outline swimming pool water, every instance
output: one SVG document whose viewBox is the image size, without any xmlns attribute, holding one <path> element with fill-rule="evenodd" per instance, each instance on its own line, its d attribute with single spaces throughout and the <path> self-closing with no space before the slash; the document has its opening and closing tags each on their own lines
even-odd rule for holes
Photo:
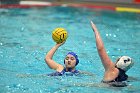
<svg viewBox="0 0 140 93">
<path fill-rule="evenodd" d="M 24 9 L 15 8 L 11 9 L 0 9 L 0 82 L 0 93 L 88 93 L 131 93 L 138 93 L 140 90 L 139 86 L 140 84 L 140 62 L 140 29 L 140 14 L 132 13 L 125 13 L 111 11 L 107 11 L 92 9 L 81 8 L 63 7 L 48 7 L 38 8 L 32 7 L 34 8 Z M 135 64 L 132 69 L 127 72 L 129 76 L 135 78 L 129 82 L 128 81 L 129 86 L 121 88 L 108 87 L 100 83 L 101 79 L 102 80 L 104 69 L 102 65 L 96 49 L 95 41 L 92 30 L 90 26 L 90 20 L 92 20 L 97 26 L 103 39 L 106 49 L 109 55 L 114 62 L 119 56 L 126 55 L 131 56 L 134 60 Z M 44 60 L 46 54 L 51 48 L 55 44 L 51 36 L 51 31 L 57 27 L 64 27 L 68 32 L 69 36 L 65 44 L 59 48 L 54 56 L 54 60 L 63 65 L 63 60 L 68 51 L 72 51 L 76 52 L 79 56 L 80 62 L 77 67 L 79 70 L 88 72 L 94 74 L 92 75 L 69 76 L 55 77 L 48 77 L 44 75 L 54 72 L 54 70 L 49 69 Z"/>
</svg>

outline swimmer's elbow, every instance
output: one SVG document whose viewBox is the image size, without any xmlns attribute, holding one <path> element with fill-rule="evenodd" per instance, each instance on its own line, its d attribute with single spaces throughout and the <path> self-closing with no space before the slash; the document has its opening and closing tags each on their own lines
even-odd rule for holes
<svg viewBox="0 0 140 93">
<path fill-rule="evenodd" d="M 104 47 L 103 43 L 97 43 L 97 48 L 100 52 L 101 51 L 105 48 Z"/>
<path fill-rule="evenodd" d="M 51 59 L 50 58 L 46 58 L 44 59 L 47 64 L 49 63 Z"/>
<path fill-rule="evenodd" d="M 48 56 L 45 57 L 45 61 L 47 61 L 47 62 L 51 60 L 52 60 L 52 58 Z"/>
<path fill-rule="evenodd" d="M 50 59 L 45 59 L 47 58 L 44 59 L 46 63 L 50 69 L 53 69 L 51 63 L 50 65 L 51 61 Z"/>
<path fill-rule="evenodd" d="M 104 49 L 104 47 L 102 46 L 100 46 L 97 48 L 99 52 L 103 51 Z"/>
<path fill-rule="evenodd" d="M 98 48 L 98 52 L 101 57 L 105 57 L 103 56 L 107 55 L 106 51 L 103 47 L 99 47 L 101 48 Z"/>
</svg>

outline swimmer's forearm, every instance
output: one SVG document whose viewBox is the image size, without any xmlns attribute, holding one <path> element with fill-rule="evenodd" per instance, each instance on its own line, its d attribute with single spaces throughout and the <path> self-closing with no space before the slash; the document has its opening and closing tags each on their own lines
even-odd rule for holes
<svg viewBox="0 0 140 93">
<path fill-rule="evenodd" d="M 61 45 L 57 44 L 47 53 L 46 57 L 46 61 L 48 59 L 52 59 L 53 56 L 56 51 L 59 47 Z"/>
<path fill-rule="evenodd" d="M 54 54 L 59 47 L 61 45 L 56 44 L 46 55 L 45 60 L 46 64 L 50 67 L 48 68 L 55 69 L 56 70 L 58 66 L 58 65 L 52 58 Z"/>
<path fill-rule="evenodd" d="M 96 44 L 98 50 L 100 50 L 104 48 L 104 45 L 99 32 L 98 31 L 95 25 L 95 23 L 94 25 L 92 21 L 91 24 L 93 30 L 95 34 Z"/>
<path fill-rule="evenodd" d="M 97 46 L 98 51 L 103 49 L 104 47 L 104 45 L 99 33 L 100 32 L 95 31 L 96 44 Z"/>
<path fill-rule="evenodd" d="M 59 64 L 52 59 L 54 54 L 59 47 L 63 44 L 65 43 L 63 42 L 58 44 L 57 44 L 54 46 L 52 48 L 46 55 L 45 60 L 46 64 L 52 69 L 57 70 L 61 68 L 63 68 L 63 66 Z"/>
<path fill-rule="evenodd" d="M 106 52 L 102 39 L 99 32 L 98 31 L 95 25 L 95 23 L 94 25 L 92 21 L 91 24 L 91 25 L 95 35 L 96 40 L 96 44 L 99 56 L 100 56 L 102 62 L 105 69 L 106 70 L 107 70 L 111 67 L 114 66 L 114 65 Z"/>
</svg>

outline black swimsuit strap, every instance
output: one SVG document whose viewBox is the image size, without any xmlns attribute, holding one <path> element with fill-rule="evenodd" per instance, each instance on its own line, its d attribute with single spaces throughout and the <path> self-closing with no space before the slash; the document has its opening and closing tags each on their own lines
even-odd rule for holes
<svg viewBox="0 0 140 93">
<path fill-rule="evenodd" d="M 118 67 L 119 73 L 119 74 L 117 78 L 114 80 L 117 82 L 121 82 L 127 80 L 128 76 L 127 74 L 126 76 L 126 72 L 123 70 L 119 68 Z"/>
</svg>

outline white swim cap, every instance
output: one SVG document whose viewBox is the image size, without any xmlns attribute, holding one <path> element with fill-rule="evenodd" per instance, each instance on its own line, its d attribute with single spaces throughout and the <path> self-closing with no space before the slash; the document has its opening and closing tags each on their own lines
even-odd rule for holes
<svg viewBox="0 0 140 93">
<path fill-rule="evenodd" d="M 123 56 L 121 57 L 120 57 L 116 63 L 116 67 L 121 69 L 125 71 L 129 70 L 134 64 L 134 62 L 132 62 L 132 58 L 131 58 L 127 56 Z"/>
</svg>

